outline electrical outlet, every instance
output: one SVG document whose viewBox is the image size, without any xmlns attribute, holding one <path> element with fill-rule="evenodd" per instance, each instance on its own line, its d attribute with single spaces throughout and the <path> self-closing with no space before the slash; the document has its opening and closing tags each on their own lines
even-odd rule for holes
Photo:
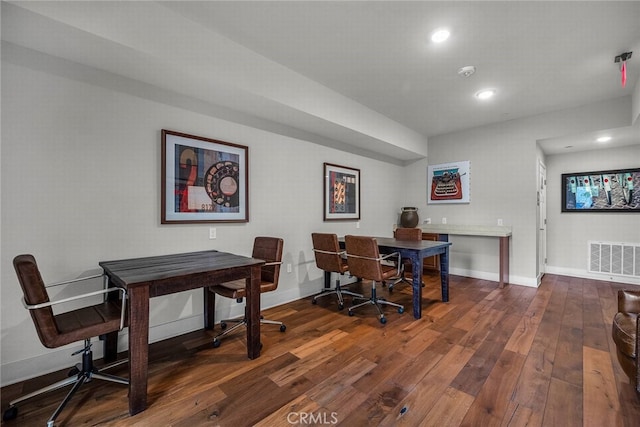
<svg viewBox="0 0 640 427">
<path fill-rule="evenodd" d="M 356 228 L 359 229 L 360 227 L 360 222 L 356 222 Z"/>
<path fill-rule="evenodd" d="M 287 267 L 287 273 L 291 273 L 292 271 L 292 265 L 289 263 L 288 262 L 286 269 Z"/>
<path fill-rule="evenodd" d="M 431 224 L 431 218 L 426 218 L 424 221 L 425 224 Z"/>
<path fill-rule="evenodd" d="M 444 217 L 442 219 L 442 224 L 447 224 L 447 219 L 448 218 Z"/>
<path fill-rule="evenodd" d="M 217 235 L 215 227 L 210 227 L 209 230 L 209 239 L 216 239 L 216 235 Z"/>
<path fill-rule="evenodd" d="M 497 219 L 497 225 L 499 226 L 503 226 L 503 219 Z"/>
</svg>

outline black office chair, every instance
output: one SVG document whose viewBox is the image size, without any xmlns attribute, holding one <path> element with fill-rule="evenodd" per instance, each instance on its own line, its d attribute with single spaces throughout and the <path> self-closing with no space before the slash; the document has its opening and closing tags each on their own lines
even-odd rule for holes
<svg viewBox="0 0 640 427">
<path fill-rule="evenodd" d="M 397 307 L 398 313 L 404 313 L 404 306 L 377 297 L 376 288 L 376 282 L 380 282 L 388 280 L 392 277 L 397 276 L 400 272 L 399 268 L 401 261 L 399 252 L 380 256 L 377 240 L 373 237 L 356 236 L 346 235 L 345 240 L 348 264 L 351 274 L 359 278 L 371 280 L 372 284 L 371 295 L 369 299 L 364 302 L 353 306 L 349 308 L 349 316 L 354 316 L 353 310 L 365 305 L 374 305 L 378 311 L 379 315 L 379 319 L 382 324 L 386 323 L 386 319 L 381 308 L 382 304 L 389 305 Z M 397 265 L 387 265 L 382 262 L 392 258 L 397 258 Z"/>
<path fill-rule="evenodd" d="M 272 237 L 256 237 L 253 245 L 252 257 L 266 261 L 261 270 L 261 278 L 260 293 L 270 292 L 276 290 L 278 285 L 280 268 L 282 261 L 284 239 Z M 209 287 L 204 291 L 212 293 L 211 309 L 205 311 L 210 318 L 206 320 L 205 324 L 213 326 L 215 321 L 213 317 L 215 304 L 215 294 L 234 299 L 239 303 L 243 301 L 246 295 L 246 281 L 243 279 Z M 220 325 L 223 332 L 214 337 L 213 344 L 214 348 L 219 347 L 221 343 L 220 339 L 242 326 L 247 326 L 247 317 L 245 312 L 245 317 L 238 319 L 228 319 L 220 321 Z M 280 332 L 285 332 L 286 328 L 283 322 L 264 319 L 261 317 L 260 324 L 267 324 L 280 325 Z M 227 330 L 227 323 L 237 323 L 232 327 Z"/>
<path fill-rule="evenodd" d="M 329 274 L 336 273 L 337 277 L 334 289 L 329 288 L 322 291 L 313 297 L 312 303 L 317 305 L 317 299 L 329 295 L 336 294 L 338 301 L 338 307 L 341 311 L 344 307 L 343 293 L 349 296 L 363 298 L 363 295 L 344 289 L 340 282 L 340 275 L 346 273 L 349 269 L 347 261 L 343 256 L 347 252 L 340 249 L 337 235 L 326 233 L 312 233 L 313 248 L 317 267 Z"/>
<path fill-rule="evenodd" d="M 71 355 L 82 354 L 82 364 L 74 367 L 69 373 L 70 377 L 11 401 L 8 409 L 4 412 L 3 419 L 8 420 L 16 418 L 18 410 L 17 404 L 33 397 L 73 384 L 71 389 L 47 422 L 47 427 L 52 427 L 57 417 L 80 387 L 93 379 L 99 379 L 129 385 L 129 380 L 104 373 L 102 371 L 127 362 L 127 360 L 121 360 L 99 369 L 94 366 L 91 348 L 91 337 L 100 336 L 121 330 L 126 324 L 126 290 L 117 286 L 55 301 L 51 301 L 33 255 L 20 255 L 14 258 L 13 263 L 24 295 L 22 304 L 29 310 L 41 343 L 48 348 L 57 348 L 78 341 L 84 341 L 84 347 Z M 110 298 L 101 303 L 57 314 L 53 313 L 52 306 L 59 304 L 99 295 L 105 295 L 114 292 L 120 293 L 120 299 Z M 55 286 L 94 278 L 99 276 L 93 276 L 49 285 Z"/>
</svg>

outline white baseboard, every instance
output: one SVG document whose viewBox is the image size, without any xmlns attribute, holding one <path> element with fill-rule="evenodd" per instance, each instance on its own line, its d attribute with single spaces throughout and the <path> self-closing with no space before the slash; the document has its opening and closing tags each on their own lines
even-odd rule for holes
<svg viewBox="0 0 640 427">
<path fill-rule="evenodd" d="M 639 278 L 601 273 L 593 273 L 586 270 L 552 266 L 546 265 L 546 273 L 582 278 L 584 278 L 628 284 L 636 285 L 640 285 L 640 276 Z"/>
<path fill-rule="evenodd" d="M 471 270 L 455 268 L 450 267 L 449 274 L 474 278 L 478 279 L 499 282 L 499 274 L 495 273 Z M 509 275 L 508 282 L 512 284 L 530 287 L 538 287 L 538 282 L 536 277 L 528 277 L 512 275 Z"/>
</svg>

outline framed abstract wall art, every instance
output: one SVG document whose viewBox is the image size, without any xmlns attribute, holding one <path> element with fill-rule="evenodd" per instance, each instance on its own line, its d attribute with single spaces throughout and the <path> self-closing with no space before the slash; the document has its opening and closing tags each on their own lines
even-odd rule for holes
<svg viewBox="0 0 640 427">
<path fill-rule="evenodd" d="M 248 222 L 248 147 L 227 142 L 166 130 L 162 130 L 161 224 L 184 223 L 232 222 Z"/>
<path fill-rule="evenodd" d="M 343 166 L 328 163 L 324 163 L 324 220 L 349 220 L 360 219 L 360 170 Z"/>
<path fill-rule="evenodd" d="M 607 170 L 599 171 L 569 173 L 561 175 L 562 200 L 561 212 L 631 212 L 640 213 L 640 167 L 632 169 Z"/>
<path fill-rule="evenodd" d="M 427 202 L 430 204 L 455 203 L 470 203 L 470 161 L 460 161 L 451 163 L 432 165 L 428 165 L 427 176 Z"/>
</svg>

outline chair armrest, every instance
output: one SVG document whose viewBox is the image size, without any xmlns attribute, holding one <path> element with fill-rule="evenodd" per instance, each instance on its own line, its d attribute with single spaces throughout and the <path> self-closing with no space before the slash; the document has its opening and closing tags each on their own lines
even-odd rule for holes
<svg viewBox="0 0 640 427">
<path fill-rule="evenodd" d="M 640 313 L 640 290 L 618 290 L 618 311 L 628 313 Z"/>
<path fill-rule="evenodd" d="M 126 299 L 127 293 L 124 288 L 116 287 L 112 287 L 70 297 L 38 304 L 27 304 L 23 296 L 22 300 L 23 306 L 29 310 L 39 309 L 73 301 L 116 291 L 118 292 L 122 292 L 121 299 L 122 297 L 121 311 L 120 330 L 122 330 L 124 326 L 124 321 L 126 309 Z M 68 283 L 89 279 L 89 277 L 81 279 L 78 279 L 67 282 Z M 61 284 L 65 282 L 60 282 L 55 285 Z"/>
<path fill-rule="evenodd" d="M 342 256 L 346 254 L 346 251 L 334 252 L 336 251 L 328 251 L 317 249 L 313 249 L 314 252 L 323 253 L 321 254 L 337 255 Z"/>
</svg>

